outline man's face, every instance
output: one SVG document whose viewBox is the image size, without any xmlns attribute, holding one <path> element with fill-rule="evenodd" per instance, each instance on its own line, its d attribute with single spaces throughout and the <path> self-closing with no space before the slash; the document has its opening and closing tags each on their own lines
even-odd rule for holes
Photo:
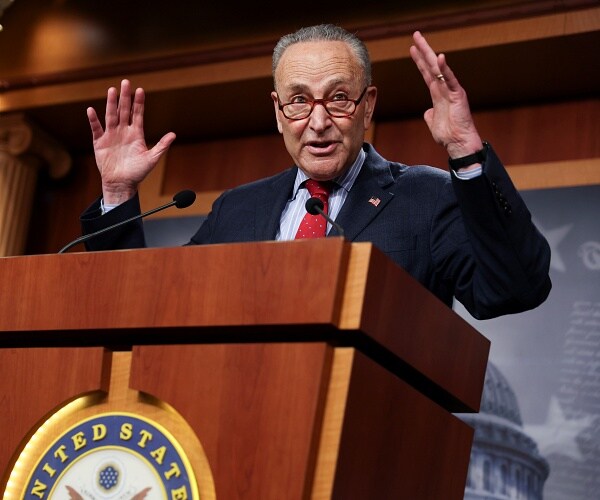
<svg viewBox="0 0 600 500">
<path fill-rule="evenodd" d="M 291 120 L 285 117 L 278 107 L 278 97 L 282 104 L 298 100 L 331 99 L 343 97 L 356 100 L 364 89 L 364 75 L 356 57 L 345 43 L 336 41 L 312 41 L 294 44 L 287 48 L 281 58 L 275 73 L 276 91 L 272 95 L 279 132 L 283 134 L 285 145 L 294 162 L 311 178 L 318 180 L 330 180 L 344 173 L 354 162 L 363 143 L 365 132 L 370 124 L 376 99 L 376 87 L 370 87 L 352 116 L 341 118 L 331 117 L 322 105 L 316 103 L 310 116 L 301 120 Z"/>
</svg>

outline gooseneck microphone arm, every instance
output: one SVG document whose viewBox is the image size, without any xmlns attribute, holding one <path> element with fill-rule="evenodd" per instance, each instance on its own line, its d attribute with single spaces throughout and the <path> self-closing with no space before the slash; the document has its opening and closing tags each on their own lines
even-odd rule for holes
<svg viewBox="0 0 600 500">
<path fill-rule="evenodd" d="M 60 254 L 65 252 L 72 247 L 78 244 L 115 229 L 129 223 L 173 206 L 180 208 L 186 208 L 192 204 L 195 201 L 196 195 L 193 191 L 187 190 L 179 192 L 173 196 L 173 201 L 161 206 L 119 222 L 115 224 L 102 229 L 95 232 L 84 235 L 74 240 L 62 248 L 58 253 Z"/>
<path fill-rule="evenodd" d="M 326 220 L 328 222 L 336 229 L 340 236 L 344 237 L 344 232 L 343 228 L 332 219 L 324 211 L 324 204 L 319 198 L 315 197 L 310 197 L 307 201 L 305 205 L 306 211 L 312 215 L 319 215 L 323 216 Z"/>
</svg>

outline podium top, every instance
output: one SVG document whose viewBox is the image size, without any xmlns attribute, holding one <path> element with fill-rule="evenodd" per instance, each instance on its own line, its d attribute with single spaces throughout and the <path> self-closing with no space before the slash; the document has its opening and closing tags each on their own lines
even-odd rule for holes
<svg viewBox="0 0 600 500">
<path fill-rule="evenodd" d="M 487 340 L 370 243 L 349 243 L 340 238 L 325 238 L 313 240 L 244 243 L 13 257 L 0 259 L 0 346 L 102 345 L 106 346 L 182 342 L 222 341 L 323 341 L 359 348 L 393 371 L 400 371 L 423 391 L 443 391 L 436 397 L 454 411 L 469 411 L 478 408 L 481 391 L 466 390 L 468 380 L 483 380 L 489 347 Z"/>
</svg>

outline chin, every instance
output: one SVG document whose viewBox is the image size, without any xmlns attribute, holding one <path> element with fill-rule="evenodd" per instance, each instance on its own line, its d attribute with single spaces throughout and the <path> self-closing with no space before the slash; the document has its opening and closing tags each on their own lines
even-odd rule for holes
<svg viewBox="0 0 600 500">
<path fill-rule="evenodd" d="M 316 161 L 312 160 L 306 167 L 302 167 L 303 171 L 310 177 L 316 180 L 330 180 L 342 174 L 345 168 L 340 167 L 340 163 L 336 161 Z"/>
</svg>

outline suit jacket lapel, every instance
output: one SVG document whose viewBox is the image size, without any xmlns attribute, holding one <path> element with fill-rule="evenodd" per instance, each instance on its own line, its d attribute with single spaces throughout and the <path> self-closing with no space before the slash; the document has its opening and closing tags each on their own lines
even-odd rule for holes
<svg viewBox="0 0 600 500">
<path fill-rule="evenodd" d="M 294 183 L 296 177 L 297 167 L 294 167 L 273 178 L 272 182 L 269 183 L 266 190 L 261 190 L 260 198 L 256 201 L 255 224 L 257 241 L 274 240 L 279 228 L 281 215 L 290 196 Z"/>
<path fill-rule="evenodd" d="M 394 180 L 387 161 L 378 154 L 371 146 L 367 145 L 367 156 L 359 174 L 338 216 L 336 221 L 344 230 L 346 239 L 352 241 L 385 207 L 395 196 L 386 188 L 393 184 Z M 333 228 L 329 235 L 337 235 Z"/>
</svg>

